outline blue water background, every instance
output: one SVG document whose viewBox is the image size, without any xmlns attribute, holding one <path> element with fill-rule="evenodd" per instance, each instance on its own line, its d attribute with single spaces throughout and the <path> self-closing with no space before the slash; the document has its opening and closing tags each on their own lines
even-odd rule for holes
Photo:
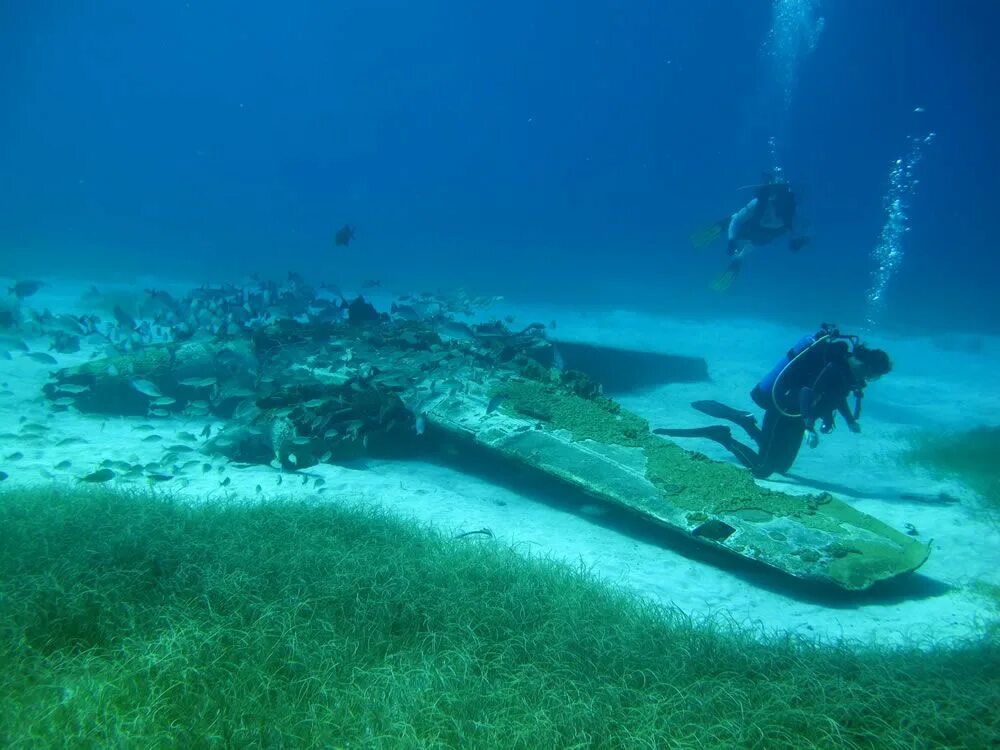
<svg viewBox="0 0 1000 750">
<path fill-rule="evenodd" d="M 235 279 L 252 270 L 274 277 L 290 269 L 347 285 L 372 277 L 397 290 L 463 286 L 473 291 L 583 306 L 629 306 L 689 316 L 763 315 L 810 327 L 820 320 L 863 320 L 891 161 L 905 155 L 910 135 L 938 134 L 921 164 L 903 263 L 887 294 L 886 325 L 1000 330 L 996 217 L 1000 186 L 997 136 L 999 75 L 994 40 L 1000 6 L 991 0 L 839 0 L 822 4 L 825 26 L 815 50 L 800 61 L 797 87 L 787 109 L 762 49 L 771 21 L 771 3 L 730 0 L 459 3 L 455 2 L 52 2 L 4 3 L 0 13 L 0 274 L 47 277 L 57 274 L 109 280 L 140 273 L 196 281 Z M 691 230 L 738 208 L 771 160 L 767 139 L 773 135 L 787 176 L 802 189 L 815 244 L 795 257 L 781 243 L 749 258 L 745 274 L 727 295 L 712 293 L 707 283 L 725 264 L 722 244 L 697 252 L 687 243 Z M 357 239 L 348 249 L 333 247 L 332 234 L 345 221 L 356 225 Z"/>
</svg>

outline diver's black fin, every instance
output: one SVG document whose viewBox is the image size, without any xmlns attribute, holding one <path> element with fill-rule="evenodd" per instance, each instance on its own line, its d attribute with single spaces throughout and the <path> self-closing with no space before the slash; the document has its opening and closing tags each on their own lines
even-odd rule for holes
<svg viewBox="0 0 1000 750">
<path fill-rule="evenodd" d="M 725 419 L 738 423 L 739 421 L 749 419 L 753 422 L 753 415 L 749 412 L 733 408 L 714 400 L 699 400 L 691 403 L 691 407 L 709 416 Z"/>
<path fill-rule="evenodd" d="M 659 428 L 652 430 L 653 433 L 670 437 L 699 437 L 709 439 L 720 444 L 728 450 L 747 468 L 754 469 L 757 463 L 758 457 L 755 451 L 751 448 L 733 438 L 730 428 L 722 425 L 714 425 L 709 427 L 685 429 Z"/>
<path fill-rule="evenodd" d="M 756 418 L 749 412 L 733 408 L 714 400 L 692 401 L 691 407 L 707 415 L 732 422 L 747 431 L 752 437 L 759 434 Z"/>
<path fill-rule="evenodd" d="M 730 428 L 722 425 L 714 425 L 700 428 L 657 428 L 651 431 L 655 434 L 663 435 L 673 437 L 701 437 L 709 439 L 725 444 L 732 439 Z"/>
</svg>

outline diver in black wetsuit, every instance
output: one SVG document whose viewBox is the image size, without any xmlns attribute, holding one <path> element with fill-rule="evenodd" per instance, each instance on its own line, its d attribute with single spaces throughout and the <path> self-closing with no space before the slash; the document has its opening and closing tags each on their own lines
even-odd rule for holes
<svg viewBox="0 0 1000 750">
<path fill-rule="evenodd" d="M 819 441 L 815 422 L 820 421 L 819 431 L 828 435 L 834 428 L 835 412 L 839 412 L 852 432 L 860 432 L 860 406 L 864 388 L 869 382 L 891 371 L 891 361 L 883 350 L 867 348 L 853 336 L 843 336 L 832 326 L 825 324 L 818 333 L 802 338 L 753 390 L 750 397 L 765 411 L 762 428 L 751 413 L 734 409 L 714 401 L 694 401 L 693 407 L 711 416 L 727 419 L 743 428 L 758 446 L 758 452 L 733 438 L 729 427 L 720 425 L 693 429 L 655 429 L 654 433 L 676 437 L 706 437 L 720 443 L 729 450 L 758 477 L 764 478 L 775 472 L 786 473 L 793 464 L 805 436 L 810 447 L 815 448 Z M 853 393 L 856 400 L 854 410 L 850 408 L 847 397 Z"/>
<path fill-rule="evenodd" d="M 797 197 L 779 169 L 764 174 L 765 182 L 755 188 L 754 197 L 740 210 L 700 231 L 691 240 L 697 245 L 706 244 L 725 231 L 727 238 L 727 252 L 731 260 L 726 269 L 711 285 L 718 291 L 724 291 L 729 288 L 741 269 L 744 256 L 750 247 L 764 246 L 788 234 L 790 251 L 797 252 L 810 243 L 808 238 L 796 232 Z"/>
</svg>

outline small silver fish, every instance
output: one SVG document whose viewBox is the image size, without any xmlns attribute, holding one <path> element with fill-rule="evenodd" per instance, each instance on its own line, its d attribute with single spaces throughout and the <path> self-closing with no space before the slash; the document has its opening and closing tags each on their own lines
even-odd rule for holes
<svg viewBox="0 0 1000 750">
<path fill-rule="evenodd" d="M 133 379 L 130 384 L 136 391 L 151 398 L 161 398 L 163 395 L 155 384 L 150 381 L 143 379 Z"/>
<path fill-rule="evenodd" d="M 62 384 L 57 387 L 57 391 L 77 395 L 90 390 L 90 387 L 85 385 L 71 384 Z"/>
<path fill-rule="evenodd" d="M 59 447 L 76 444 L 85 444 L 89 442 L 85 439 L 77 436 L 72 436 L 60 440 L 55 444 Z"/>
<path fill-rule="evenodd" d="M 43 352 L 29 352 L 26 356 L 34 361 L 44 364 L 53 365 L 59 364 L 53 356 Z"/>
<path fill-rule="evenodd" d="M 179 384 L 186 387 L 195 388 L 208 388 L 217 384 L 217 379 L 213 377 L 207 378 L 189 378 L 179 381 Z"/>
</svg>

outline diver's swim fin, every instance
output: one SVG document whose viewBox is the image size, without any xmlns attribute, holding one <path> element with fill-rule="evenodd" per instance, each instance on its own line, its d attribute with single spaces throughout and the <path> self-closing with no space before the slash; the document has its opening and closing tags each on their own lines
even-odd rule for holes
<svg viewBox="0 0 1000 750">
<path fill-rule="evenodd" d="M 652 430 L 653 433 L 670 437 L 699 437 L 709 439 L 720 444 L 728 450 L 745 466 L 752 469 L 757 465 L 757 454 L 753 449 L 738 441 L 733 438 L 730 428 L 722 425 L 714 425 L 701 428 L 684 429 L 660 428 Z"/>
<path fill-rule="evenodd" d="M 698 248 L 705 247 L 716 239 L 727 229 L 730 219 L 727 217 L 712 223 L 695 231 L 690 235 L 690 240 L 693 247 Z"/>
<path fill-rule="evenodd" d="M 760 434 L 756 419 L 752 413 L 746 411 L 733 408 L 714 400 L 692 401 L 691 407 L 709 416 L 730 421 L 744 429 L 755 441 Z"/>
<path fill-rule="evenodd" d="M 657 428 L 651 431 L 655 434 L 673 437 L 701 437 L 713 440 L 724 444 L 732 438 L 731 431 L 729 427 L 721 425 L 714 425 L 700 428 Z"/>
<path fill-rule="evenodd" d="M 714 400 L 700 400 L 691 403 L 691 407 L 709 416 L 725 419 L 739 424 L 744 421 L 748 421 L 754 423 L 755 419 L 751 413 L 744 410 L 740 410 L 733 408 Z"/>
<path fill-rule="evenodd" d="M 710 286 L 715 291 L 720 292 L 724 292 L 729 289 L 739 273 L 741 268 L 742 262 L 740 258 L 734 258 L 727 267 L 724 272 L 713 281 Z"/>
</svg>

